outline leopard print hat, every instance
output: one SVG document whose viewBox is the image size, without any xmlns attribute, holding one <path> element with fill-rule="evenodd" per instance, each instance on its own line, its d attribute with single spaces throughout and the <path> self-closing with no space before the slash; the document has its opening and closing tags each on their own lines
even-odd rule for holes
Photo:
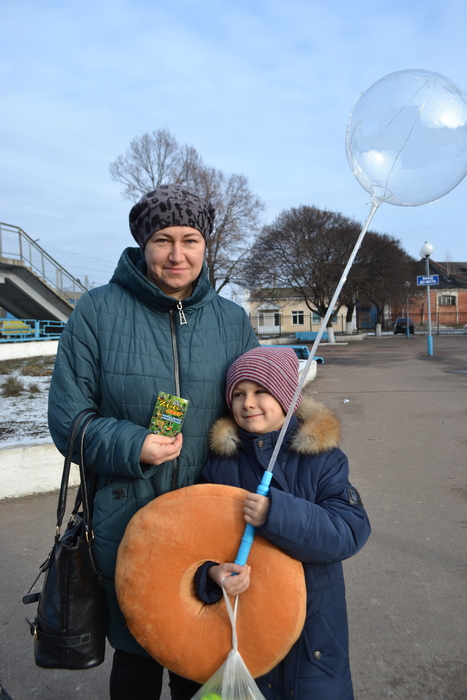
<svg viewBox="0 0 467 700">
<path fill-rule="evenodd" d="M 188 226 L 198 230 L 205 239 L 212 233 L 215 214 L 215 210 L 211 203 L 187 187 L 174 184 L 160 186 L 155 190 L 144 195 L 138 203 L 134 205 L 130 212 L 129 219 L 131 233 L 143 251 L 145 244 L 154 232 L 167 227 L 176 226 Z"/>
</svg>

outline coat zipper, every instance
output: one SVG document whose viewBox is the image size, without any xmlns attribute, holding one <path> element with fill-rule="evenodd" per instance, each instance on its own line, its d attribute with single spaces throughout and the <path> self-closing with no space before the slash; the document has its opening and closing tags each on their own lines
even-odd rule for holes
<svg viewBox="0 0 467 700">
<path fill-rule="evenodd" d="M 181 300 L 179 300 L 177 305 L 177 309 L 179 313 L 179 317 L 180 325 L 184 325 L 188 323 L 187 322 L 182 305 L 182 304 Z"/>
<path fill-rule="evenodd" d="M 180 397 L 180 383 L 179 362 L 176 329 L 176 322 L 174 316 L 174 310 L 170 308 L 169 313 L 172 345 L 174 362 L 174 369 L 175 391 L 176 396 Z M 172 476 L 172 486 L 171 490 L 176 490 L 178 478 L 178 457 L 174 461 Z M 180 323 L 186 324 L 186 319 L 182 308 L 181 307 L 181 301 L 179 301 L 177 305 L 177 310 L 179 311 Z M 182 319 L 182 314 L 183 316 L 183 322 Z"/>
</svg>

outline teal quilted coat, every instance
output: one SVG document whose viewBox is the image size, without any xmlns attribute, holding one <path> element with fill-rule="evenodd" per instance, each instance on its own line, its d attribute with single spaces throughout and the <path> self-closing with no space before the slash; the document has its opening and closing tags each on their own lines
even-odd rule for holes
<svg viewBox="0 0 467 700">
<path fill-rule="evenodd" d="M 95 550 L 105 583 L 109 614 L 109 640 L 113 647 L 133 653 L 146 654 L 127 629 L 115 596 L 114 577 L 117 550 L 127 524 L 136 511 L 161 494 L 196 483 L 207 457 L 207 435 L 212 422 L 224 412 L 224 383 L 227 368 L 240 355 L 259 344 L 243 308 L 217 295 L 209 283 L 206 268 L 201 274 L 191 296 L 179 303 L 145 278 L 145 264 L 138 247 L 124 250 L 110 284 L 89 291 L 79 301 L 61 336 L 49 393 L 49 428 L 55 444 L 61 452 L 65 450 L 68 432 L 74 417 L 84 408 L 96 408 L 101 417 L 92 422 L 87 431 L 85 448 L 86 466 L 99 473 L 98 490 L 94 502 L 93 525 L 95 536 Z M 181 455 L 176 460 L 142 470 L 139 457 L 159 390 L 190 400 L 182 432 L 184 439 Z"/>
</svg>

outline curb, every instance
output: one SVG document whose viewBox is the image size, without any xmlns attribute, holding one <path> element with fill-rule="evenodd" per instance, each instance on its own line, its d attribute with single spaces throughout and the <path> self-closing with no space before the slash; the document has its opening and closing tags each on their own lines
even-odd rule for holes
<svg viewBox="0 0 467 700">
<path fill-rule="evenodd" d="M 0 344 L 0 361 L 15 359 L 23 359 L 40 356 L 51 356 L 56 355 L 58 346 L 58 340 L 46 340 L 42 341 L 35 341 L 11 342 Z"/>
<path fill-rule="evenodd" d="M 64 458 L 53 444 L 42 444 L 23 447 L 9 447 L 0 449 L 0 499 L 15 498 L 59 490 L 62 477 Z M 71 468 L 69 486 L 76 486 L 80 483 L 78 466 L 73 464 Z"/>
</svg>

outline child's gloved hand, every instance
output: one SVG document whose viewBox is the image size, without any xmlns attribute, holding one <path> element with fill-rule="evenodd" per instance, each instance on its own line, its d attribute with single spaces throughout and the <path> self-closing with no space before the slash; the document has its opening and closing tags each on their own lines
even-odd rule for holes
<svg viewBox="0 0 467 700">
<path fill-rule="evenodd" d="M 250 584 L 250 577 L 251 567 L 248 565 L 241 566 L 234 563 L 227 563 L 219 565 L 213 566 L 208 569 L 208 576 L 222 588 L 222 581 L 224 578 L 224 587 L 228 595 L 233 596 L 238 595 L 247 590 Z M 238 574 L 233 577 L 233 573 Z"/>
<path fill-rule="evenodd" d="M 270 501 L 269 497 L 254 493 L 248 493 L 243 509 L 244 515 L 244 521 L 256 527 L 263 525 L 266 522 L 268 513 L 270 506 Z"/>
</svg>

